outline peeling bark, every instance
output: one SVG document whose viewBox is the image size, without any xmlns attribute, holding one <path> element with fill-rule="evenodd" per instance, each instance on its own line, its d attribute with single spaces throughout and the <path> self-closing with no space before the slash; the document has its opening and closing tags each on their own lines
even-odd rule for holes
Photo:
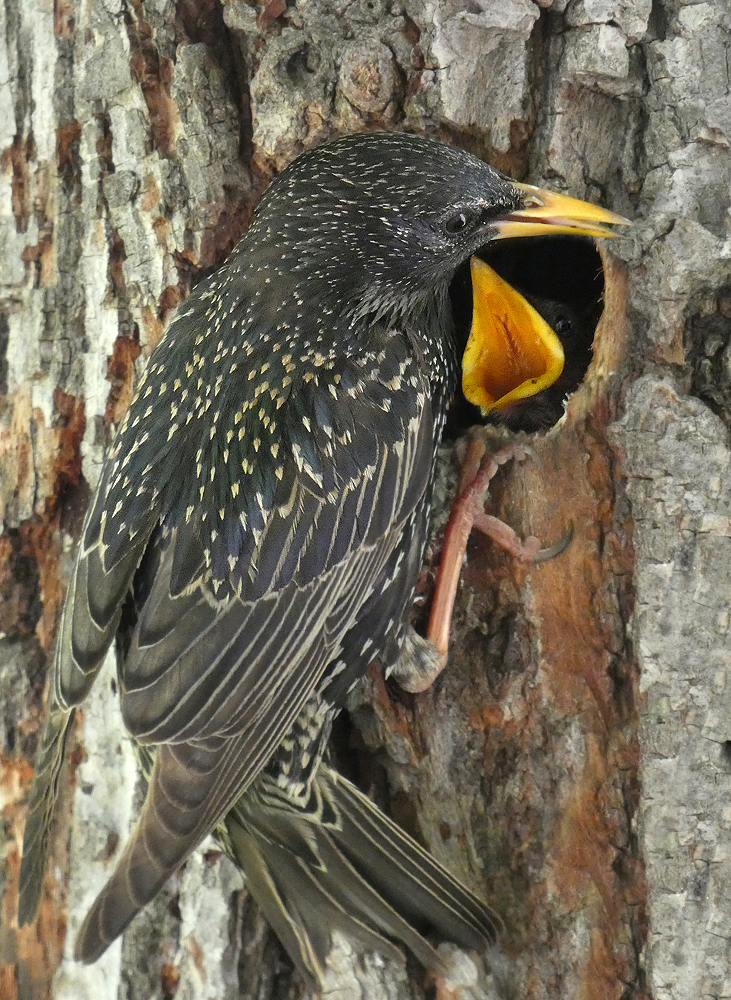
<svg viewBox="0 0 731 1000">
<path fill-rule="evenodd" d="M 674 1000 L 731 994 L 729 800 L 731 777 L 730 599 L 731 595 L 731 324 L 729 2 L 590 0 L 259 2 L 240 0 L 0 0 L 0 799 L 3 845 L 0 879 L 0 997 L 15 999 L 304 997 L 303 989 L 228 861 L 209 849 L 197 854 L 95 968 L 74 965 L 70 946 L 91 894 L 106 877 L 139 803 L 135 766 L 118 717 L 111 662 L 79 720 L 39 922 L 19 931 L 15 917 L 25 799 L 41 720 L 43 684 L 75 541 L 106 447 L 172 310 L 237 241 L 268 178 L 301 150 L 336 134 L 365 127 L 411 128 L 462 143 L 516 177 L 596 200 L 637 221 L 604 255 L 606 301 L 590 369 L 561 426 L 532 441 L 541 465 L 505 468 L 496 481 L 490 507 L 522 532 L 553 542 L 573 520 L 577 535 L 566 553 L 549 563 L 526 569 L 478 538 L 471 543 L 459 595 L 449 668 L 431 691 L 416 697 L 397 691 L 374 668 L 338 730 L 335 751 L 344 768 L 502 914 L 506 930 L 487 962 L 442 945 L 450 974 L 439 981 L 336 944 L 326 993 L 350 998 Z M 432 548 L 422 587 L 427 597 L 454 475 L 450 447 L 444 446 Z"/>
</svg>

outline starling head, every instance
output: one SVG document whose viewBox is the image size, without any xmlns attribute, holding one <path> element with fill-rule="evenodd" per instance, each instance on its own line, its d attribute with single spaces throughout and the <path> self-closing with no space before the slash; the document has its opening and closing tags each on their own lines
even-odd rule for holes
<svg viewBox="0 0 731 1000">
<path fill-rule="evenodd" d="M 348 136 L 303 155 L 287 168 L 266 191 L 240 252 L 250 255 L 253 244 L 261 260 L 261 248 L 266 247 L 267 266 L 273 267 L 278 277 L 300 278 L 297 283 L 312 301 L 313 289 L 320 283 L 322 293 L 359 313 L 407 309 L 413 298 L 418 298 L 450 280 L 457 266 L 498 233 L 493 223 L 523 206 L 522 192 L 485 163 L 460 148 L 446 146 L 417 135 L 388 133 L 368 133 Z"/>
</svg>

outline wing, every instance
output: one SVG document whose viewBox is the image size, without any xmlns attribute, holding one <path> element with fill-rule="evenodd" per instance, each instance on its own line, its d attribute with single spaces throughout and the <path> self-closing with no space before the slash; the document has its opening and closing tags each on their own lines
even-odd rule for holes
<svg viewBox="0 0 731 1000">
<path fill-rule="evenodd" d="M 262 406 L 242 418 L 241 385 L 231 380 L 225 390 L 235 401 L 222 400 L 188 450 L 189 464 L 161 519 L 162 527 L 140 589 L 138 620 L 120 674 L 122 708 L 129 731 L 142 743 L 180 743 L 233 736 L 252 728 L 261 715 L 288 720 L 274 726 L 281 737 L 316 683 L 375 583 L 407 520 L 422 498 L 431 474 L 434 430 L 427 383 L 410 353 L 406 339 L 384 329 L 377 346 L 330 373 L 338 393 L 303 377 L 295 395 L 267 410 L 255 388 L 248 393 Z M 291 708 L 287 691 L 299 692 L 299 666 L 320 636 L 324 647 L 302 674 L 310 679 Z M 201 437 L 210 441 L 207 463 L 199 475 Z M 106 504 L 116 502 L 114 485 Z M 111 534 L 108 552 L 117 541 Z"/>
<path fill-rule="evenodd" d="M 243 339 L 235 314 L 227 327 L 237 335 L 233 345 L 201 348 L 201 313 L 209 290 L 192 302 L 170 329 L 153 356 L 109 456 L 81 540 L 54 665 L 51 719 L 39 766 L 26 840 L 29 878 L 43 868 L 45 846 L 69 713 L 89 689 L 117 628 L 123 603 L 135 573 L 147 581 L 139 617 L 120 675 L 122 711 L 130 731 L 145 743 L 163 744 L 138 832 L 119 865 L 128 872 L 138 864 L 140 848 L 156 872 L 147 885 L 157 887 L 216 823 L 267 760 L 315 688 L 393 549 L 404 521 L 424 491 L 431 469 L 434 432 L 427 383 L 403 335 L 375 325 L 351 352 L 346 348 L 301 356 L 295 373 L 291 353 L 272 355 L 269 332 L 252 330 Z M 160 823 L 174 832 L 174 847 L 157 844 Z M 37 886 L 22 911 L 30 918 L 40 890 Z"/>
<path fill-rule="evenodd" d="M 154 512 L 138 523 L 136 535 L 116 560 L 107 562 L 101 540 L 101 528 L 104 518 L 104 497 L 106 480 L 104 476 L 85 521 L 73 572 L 65 600 L 51 675 L 48 700 L 48 718 L 37 754 L 26 819 L 20 877 L 18 918 L 20 925 L 32 922 L 39 906 L 45 869 L 49 835 L 58 794 L 58 785 L 65 754 L 65 748 L 76 705 L 85 697 L 98 673 L 119 624 L 122 604 L 154 526 Z"/>
<path fill-rule="evenodd" d="M 377 581 L 399 537 L 401 527 L 424 488 L 434 450 L 429 407 L 409 424 L 409 432 L 401 443 L 380 446 L 380 459 L 373 472 L 363 476 L 352 500 L 340 497 L 334 520 L 325 498 L 305 512 L 296 574 L 283 586 L 251 601 L 236 595 L 217 607 L 207 583 L 208 572 L 180 592 L 171 585 L 179 545 L 194 549 L 197 532 L 174 529 L 164 547 L 121 670 L 123 709 L 127 726 L 144 741 L 160 744 L 142 816 L 108 884 L 97 899 L 79 934 L 75 953 L 86 962 L 95 960 L 199 843 L 215 827 L 269 759 L 312 694 Z M 335 533 L 324 547 L 330 552 L 345 548 L 346 555 L 304 583 L 302 569 L 307 550 L 304 539 L 320 538 L 335 525 Z M 317 550 L 318 565 L 323 558 L 321 545 Z"/>
<path fill-rule="evenodd" d="M 140 610 L 120 672 L 121 703 L 126 725 L 139 741 L 159 745 L 147 799 L 137 829 L 80 933 L 76 954 L 88 961 L 96 958 L 220 819 L 266 763 L 314 692 L 380 577 L 405 523 L 424 493 L 432 467 L 434 431 L 427 385 L 410 356 L 406 341 L 391 334 L 376 358 L 358 356 L 339 396 L 329 393 L 326 405 L 306 380 L 279 421 L 283 429 L 256 465 L 260 477 L 240 480 L 240 468 L 254 468 L 249 453 L 231 455 L 232 437 L 217 430 L 230 452 L 217 463 L 214 489 L 202 489 L 198 474 L 189 477 L 205 502 L 194 507 L 184 478 L 138 573 Z M 264 497 L 263 481 L 276 484 Z"/>
</svg>

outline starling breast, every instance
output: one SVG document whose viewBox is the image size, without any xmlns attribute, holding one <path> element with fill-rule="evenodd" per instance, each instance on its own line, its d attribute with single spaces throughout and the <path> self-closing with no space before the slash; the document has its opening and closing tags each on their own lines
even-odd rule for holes
<svg viewBox="0 0 731 1000">
<path fill-rule="evenodd" d="M 281 938 L 302 970 L 318 979 L 333 918 L 306 921 L 302 891 L 325 906 L 341 888 L 340 919 L 357 923 L 368 944 L 396 937 L 418 952 L 413 920 L 473 947 L 494 933 L 489 910 L 353 789 L 320 764 L 332 719 L 373 658 L 393 664 L 407 639 L 415 647 L 406 619 L 426 537 L 436 446 L 459 374 L 447 291 L 455 269 L 527 204 L 524 193 L 481 161 L 460 150 L 417 136 L 376 133 L 347 137 L 300 157 L 271 184 L 246 235 L 217 274 L 195 287 L 154 352 L 108 456 L 84 526 L 64 609 L 51 680 L 48 724 L 40 747 L 26 828 L 21 878 L 20 920 L 32 920 L 40 898 L 49 828 L 66 737 L 75 706 L 85 697 L 116 634 L 119 641 L 118 686 L 124 721 L 147 761 L 150 784 L 140 820 L 80 932 L 75 953 L 84 961 L 95 960 L 209 832 L 217 828 L 247 872 Z M 356 871 L 361 885 L 342 887 L 347 871 Z M 422 961 L 434 955 L 424 941 Z"/>
</svg>

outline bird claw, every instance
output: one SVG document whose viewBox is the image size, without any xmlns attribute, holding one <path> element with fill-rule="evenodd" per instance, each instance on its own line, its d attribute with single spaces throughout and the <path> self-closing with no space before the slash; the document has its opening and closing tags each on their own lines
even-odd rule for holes
<svg viewBox="0 0 731 1000">
<path fill-rule="evenodd" d="M 521 463 L 528 459 L 538 466 L 540 466 L 540 458 L 534 449 L 526 443 L 510 443 L 503 446 L 497 451 L 493 453 L 492 457 L 496 464 L 501 466 L 512 460 Z"/>
<path fill-rule="evenodd" d="M 540 460 L 534 449 L 527 444 L 514 442 L 503 444 L 495 448 L 496 440 L 494 431 L 490 428 L 477 426 L 471 429 L 467 437 L 465 447 L 458 452 L 460 463 L 460 473 L 457 494 L 458 498 L 469 489 L 476 497 L 481 498 L 487 490 L 489 483 L 500 467 L 511 461 L 522 462 L 529 460 L 540 466 Z"/>
<path fill-rule="evenodd" d="M 536 564 L 549 561 L 563 552 L 572 541 L 574 534 L 573 522 L 571 522 L 567 531 L 562 537 L 550 546 L 541 549 L 541 541 L 534 535 L 522 540 L 512 528 L 501 520 L 476 509 L 473 526 L 489 537 L 502 548 L 510 554 L 521 561 Z"/>
<path fill-rule="evenodd" d="M 573 539 L 574 535 L 574 526 L 573 522 L 569 522 L 569 527 L 564 536 L 548 547 L 538 550 L 532 560 L 535 563 L 540 563 L 548 561 L 554 558 L 563 552 L 569 545 Z"/>
</svg>

